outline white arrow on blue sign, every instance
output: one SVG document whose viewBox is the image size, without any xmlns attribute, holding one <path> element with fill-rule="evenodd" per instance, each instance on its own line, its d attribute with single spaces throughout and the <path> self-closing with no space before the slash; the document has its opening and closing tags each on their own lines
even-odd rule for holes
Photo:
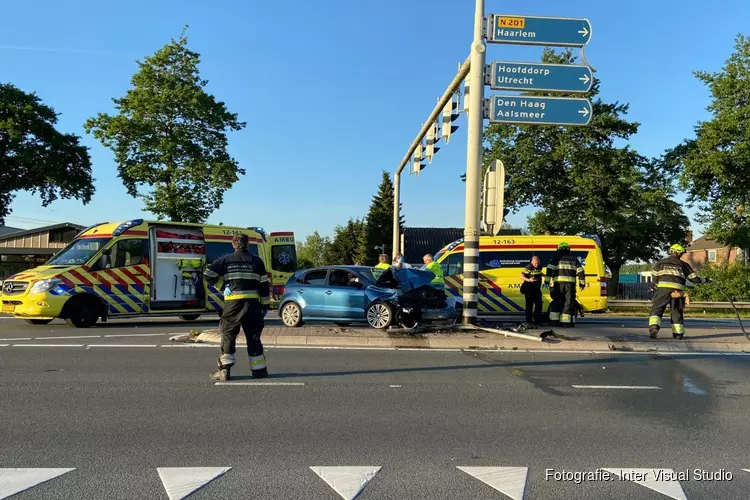
<svg viewBox="0 0 750 500">
<path fill-rule="evenodd" d="M 490 73 L 490 87 L 495 90 L 540 91 L 575 93 L 584 93 L 589 91 L 593 84 L 593 74 L 589 67 L 581 65 L 574 65 L 512 62 L 494 61 Z"/>
<path fill-rule="evenodd" d="M 592 116 L 592 103 L 587 99 L 579 98 L 494 95 L 490 97 L 490 110 L 489 119 L 492 123 L 553 125 L 574 126 L 584 126 L 590 123 Z"/>
<path fill-rule="evenodd" d="M 592 31 L 591 23 L 586 18 L 572 18 L 512 15 L 493 14 L 489 16 L 488 42 L 495 43 L 554 46 L 571 47 L 581 47 L 587 45 L 591 39 Z"/>
</svg>

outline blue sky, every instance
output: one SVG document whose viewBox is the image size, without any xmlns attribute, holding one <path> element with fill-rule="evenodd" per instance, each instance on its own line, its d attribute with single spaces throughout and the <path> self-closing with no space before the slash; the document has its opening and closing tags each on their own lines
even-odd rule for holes
<svg viewBox="0 0 750 500">
<path fill-rule="evenodd" d="M 249 124 L 243 131 L 230 134 L 230 152 L 248 172 L 225 197 L 224 204 L 209 221 L 242 226 L 259 225 L 272 230 L 294 230 L 300 238 L 316 229 L 326 235 L 350 216 L 364 216 L 384 170 L 393 172 L 432 107 L 468 54 L 472 32 L 473 0 L 383 0 L 373 3 L 350 0 L 289 1 L 279 2 L 228 0 L 211 4 L 192 0 L 108 2 L 40 0 L 34 3 L 13 2 L 3 7 L 4 26 L 0 36 L 0 79 L 37 94 L 60 113 L 59 129 L 83 135 L 91 150 L 97 193 L 87 207 L 75 201 L 58 201 L 44 209 L 34 197 L 20 193 L 6 224 L 26 228 L 64 220 L 83 224 L 142 217 L 141 201 L 128 196 L 117 177 L 112 153 L 83 132 L 82 123 L 93 114 L 112 111 L 111 98 L 124 95 L 137 68 L 135 60 L 151 54 L 188 24 L 190 47 L 202 54 L 201 75 L 210 81 L 207 88 Z M 708 91 L 691 75 L 694 70 L 718 71 L 731 51 L 736 33 L 749 30 L 750 2 L 743 0 L 661 2 L 634 0 L 628 2 L 538 1 L 504 11 L 508 2 L 487 0 L 487 12 L 590 18 L 593 31 L 586 58 L 597 71 L 604 100 L 631 103 L 629 118 L 643 124 L 631 145 L 647 155 L 657 155 L 691 134 L 696 121 L 707 118 Z M 462 115 L 457 133 L 418 178 L 407 176 L 402 185 L 404 210 L 408 226 L 463 226 L 465 186 L 458 176 L 465 171 L 466 125 Z M 538 61 L 542 48 L 490 45 L 487 60 Z M 511 224 L 523 226 L 533 207 L 508 217 Z"/>
</svg>

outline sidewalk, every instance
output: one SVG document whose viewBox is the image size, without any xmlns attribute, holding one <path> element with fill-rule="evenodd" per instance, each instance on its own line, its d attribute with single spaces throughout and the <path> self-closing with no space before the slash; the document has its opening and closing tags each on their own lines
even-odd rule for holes
<svg viewBox="0 0 750 500">
<path fill-rule="evenodd" d="M 657 340 L 651 340 L 644 328 L 622 325 L 585 324 L 582 320 L 576 328 L 566 329 L 553 327 L 524 331 L 530 338 L 524 339 L 504 335 L 501 330 L 489 329 L 441 331 L 414 333 L 399 331 L 383 331 L 365 327 L 305 326 L 298 328 L 274 327 L 264 329 L 262 340 L 266 346 L 314 346 L 323 347 L 476 349 L 515 350 L 586 351 L 665 352 L 750 353 L 750 344 L 737 326 L 723 324 L 719 326 L 699 327 L 692 325 L 683 340 L 672 339 L 670 327 L 663 328 Z M 203 343 L 220 343 L 219 330 L 206 330 L 192 340 Z M 558 337 L 539 338 L 541 332 L 553 330 Z M 238 345 L 246 345 L 244 335 L 238 337 Z M 494 327 L 502 328 L 503 324 L 495 322 Z M 505 324 L 506 329 L 512 325 Z"/>
</svg>

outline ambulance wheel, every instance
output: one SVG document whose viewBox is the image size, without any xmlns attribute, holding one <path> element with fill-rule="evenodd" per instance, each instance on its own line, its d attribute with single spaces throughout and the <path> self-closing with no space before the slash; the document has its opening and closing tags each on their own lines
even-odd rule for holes
<svg viewBox="0 0 750 500">
<path fill-rule="evenodd" d="M 394 313 L 392 308 L 387 304 L 383 302 L 375 302 L 368 307 L 366 311 L 366 318 L 368 323 L 372 328 L 381 329 L 386 329 L 390 327 L 394 320 Z"/>
<path fill-rule="evenodd" d="M 201 315 L 199 314 L 188 314 L 184 315 L 181 315 L 180 318 L 185 321 L 194 321 L 200 318 Z"/>
<path fill-rule="evenodd" d="M 84 295 L 72 298 L 66 306 L 65 315 L 65 321 L 70 326 L 78 328 L 87 328 L 95 325 L 102 313 L 102 304 L 94 297 Z"/>
<path fill-rule="evenodd" d="M 34 325 L 44 325 L 48 324 L 53 320 L 51 319 L 29 319 L 24 321 L 26 322 L 26 323 Z"/>
<path fill-rule="evenodd" d="M 294 302 L 287 302 L 281 309 L 280 314 L 282 321 L 285 325 L 285 326 L 294 328 L 302 326 L 302 314 L 299 305 Z"/>
</svg>

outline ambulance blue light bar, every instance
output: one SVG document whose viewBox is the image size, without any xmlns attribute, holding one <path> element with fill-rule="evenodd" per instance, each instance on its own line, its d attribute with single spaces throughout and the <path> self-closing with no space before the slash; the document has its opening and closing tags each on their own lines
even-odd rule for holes
<svg viewBox="0 0 750 500">
<path fill-rule="evenodd" d="M 118 236 L 126 231 L 131 228 L 142 224 L 144 219 L 133 219 L 135 220 L 128 221 L 121 224 L 112 232 L 113 236 Z"/>
</svg>

